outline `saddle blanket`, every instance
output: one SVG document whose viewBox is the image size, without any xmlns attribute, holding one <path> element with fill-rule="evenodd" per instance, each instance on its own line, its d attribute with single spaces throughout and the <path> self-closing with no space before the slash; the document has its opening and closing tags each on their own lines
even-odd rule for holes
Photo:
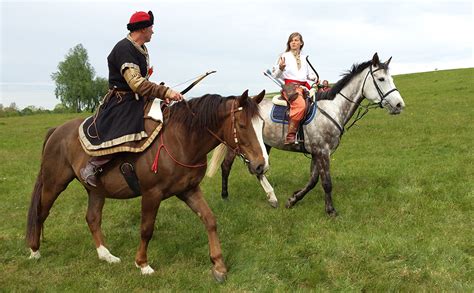
<svg viewBox="0 0 474 293">
<path fill-rule="evenodd" d="M 99 156 L 121 152 L 133 152 L 135 153 L 142 152 L 151 145 L 161 130 L 163 117 L 160 106 L 160 102 L 158 99 L 154 99 L 150 106 L 146 107 L 144 119 L 144 134 L 141 140 L 128 141 L 120 143 L 120 138 L 117 139 L 117 142 L 111 141 L 111 147 L 95 145 L 91 142 L 85 132 L 88 131 L 88 127 L 84 127 L 85 125 L 89 125 L 94 116 L 90 116 L 83 121 L 79 127 L 79 139 L 84 150 L 88 155 L 95 156 Z"/>
<path fill-rule="evenodd" d="M 284 124 L 288 124 L 288 116 L 286 112 L 287 108 L 286 106 L 275 105 L 274 104 L 271 112 L 270 115 L 271 120 L 276 123 Z M 317 111 L 316 105 L 317 104 L 313 103 L 308 113 L 303 120 L 303 125 L 307 125 L 308 124 L 313 120 L 315 116 Z"/>
</svg>

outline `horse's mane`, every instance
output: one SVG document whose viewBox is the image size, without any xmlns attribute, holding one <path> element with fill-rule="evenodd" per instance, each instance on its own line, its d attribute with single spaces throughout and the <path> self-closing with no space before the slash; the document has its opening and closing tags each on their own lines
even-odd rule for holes
<svg viewBox="0 0 474 293">
<path fill-rule="evenodd" d="M 233 100 L 239 98 L 238 96 L 223 97 L 216 94 L 208 94 L 183 102 L 177 103 L 167 109 L 170 111 L 163 116 L 168 117 L 170 118 L 164 124 L 173 124 L 178 123 L 183 125 L 191 132 L 201 131 L 207 128 L 214 130 L 218 128 L 221 122 L 220 119 L 219 114 L 221 107 L 225 107 L 226 114 L 230 112 L 231 108 L 225 105 L 229 98 Z M 244 106 L 244 112 L 248 121 L 257 115 L 259 115 L 259 109 L 257 104 L 253 100 L 249 98 Z M 191 110 L 196 115 L 193 115 L 190 111 Z"/>
<path fill-rule="evenodd" d="M 372 64 L 372 60 L 370 60 L 360 64 L 353 64 L 351 69 L 341 75 L 342 77 L 329 91 L 325 92 L 317 92 L 316 95 L 316 100 L 330 100 L 334 99 L 337 94 L 350 82 L 352 78 L 364 70 Z"/>
</svg>

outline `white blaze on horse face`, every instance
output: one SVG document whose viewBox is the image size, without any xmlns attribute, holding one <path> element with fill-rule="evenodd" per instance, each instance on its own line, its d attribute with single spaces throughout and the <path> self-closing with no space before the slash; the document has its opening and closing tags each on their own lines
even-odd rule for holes
<svg viewBox="0 0 474 293">
<path fill-rule="evenodd" d="M 265 161 L 264 172 L 268 170 L 269 166 L 268 159 L 268 154 L 266 150 L 263 139 L 263 120 L 261 117 L 257 116 L 252 119 L 252 124 L 258 140 L 260 144 L 262 151 L 263 156 Z"/>
</svg>

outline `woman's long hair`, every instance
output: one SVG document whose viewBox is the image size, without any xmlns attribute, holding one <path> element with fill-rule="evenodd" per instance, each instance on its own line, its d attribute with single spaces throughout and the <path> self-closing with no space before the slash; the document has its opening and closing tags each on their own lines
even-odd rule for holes
<svg viewBox="0 0 474 293">
<path fill-rule="evenodd" d="M 291 51 L 290 50 L 290 44 L 293 38 L 295 37 L 299 37 L 302 44 L 301 43 L 300 51 L 303 48 L 304 44 L 303 38 L 301 34 L 297 32 L 295 32 L 291 34 L 290 35 L 287 42 L 287 47 L 285 52 Z"/>
</svg>

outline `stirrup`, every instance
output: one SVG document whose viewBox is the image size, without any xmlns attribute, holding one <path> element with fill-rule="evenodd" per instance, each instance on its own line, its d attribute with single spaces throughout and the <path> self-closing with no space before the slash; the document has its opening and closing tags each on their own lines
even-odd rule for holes
<svg viewBox="0 0 474 293">
<path fill-rule="evenodd" d="M 101 168 L 96 168 L 96 167 L 92 165 L 91 170 L 92 168 L 91 172 L 86 172 L 87 166 L 81 169 L 80 171 L 81 179 L 88 185 L 93 187 L 97 187 L 97 173 L 98 175 L 101 171 Z"/>
</svg>

